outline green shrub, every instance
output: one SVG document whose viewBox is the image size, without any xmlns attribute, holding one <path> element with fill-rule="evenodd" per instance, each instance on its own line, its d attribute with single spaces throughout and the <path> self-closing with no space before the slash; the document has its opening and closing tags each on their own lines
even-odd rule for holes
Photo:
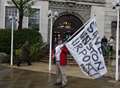
<svg viewBox="0 0 120 88">
<path fill-rule="evenodd" d="M 22 43 L 23 45 L 25 41 L 28 40 L 29 41 L 31 45 L 35 44 L 39 42 L 41 45 L 43 42 L 42 37 L 40 33 L 38 31 L 30 30 L 24 29 L 26 30 L 22 30 L 14 31 L 14 49 L 17 49 L 21 47 L 22 45 Z M 10 53 L 11 39 L 11 31 L 10 30 L 2 29 L 4 30 L 0 29 L 0 52 L 5 52 L 9 54 Z"/>
<path fill-rule="evenodd" d="M 23 45 L 26 40 L 28 40 L 29 41 L 31 45 L 33 45 L 39 42 L 41 45 L 43 42 L 42 37 L 40 33 L 38 31 L 25 29 L 26 30 L 19 30 L 14 33 L 14 37 L 15 35 L 14 40 L 14 44 L 15 48 L 19 48 Z"/>
<path fill-rule="evenodd" d="M 11 40 L 11 34 L 10 30 L 0 29 L 0 52 L 4 52 L 8 54 L 10 54 Z"/>
<path fill-rule="evenodd" d="M 42 45 L 39 43 L 34 44 L 31 48 L 31 52 L 32 60 L 35 61 L 39 61 L 43 58 L 47 56 L 48 56 L 48 48 L 46 43 L 43 43 Z"/>
<path fill-rule="evenodd" d="M 34 30 L 22 29 L 24 30 L 15 30 L 14 33 L 14 53 L 15 51 L 18 56 L 19 54 L 19 50 L 17 53 L 16 51 L 20 49 L 26 40 L 30 42 L 31 48 L 31 55 L 34 55 L 32 57 L 36 55 L 38 54 L 36 53 L 40 53 L 40 50 L 39 50 L 41 46 L 43 46 L 44 43 L 43 42 L 42 37 L 40 33 L 38 31 Z M 10 54 L 11 44 L 11 31 L 9 30 L 4 29 L 0 29 L 0 52 L 4 52 L 5 53 Z"/>
</svg>

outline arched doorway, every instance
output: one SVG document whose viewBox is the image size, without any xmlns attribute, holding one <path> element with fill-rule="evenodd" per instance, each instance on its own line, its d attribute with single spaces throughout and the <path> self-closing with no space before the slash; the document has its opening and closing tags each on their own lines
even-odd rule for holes
<svg viewBox="0 0 120 88">
<path fill-rule="evenodd" d="M 53 48 L 55 45 L 56 44 L 57 44 L 59 39 L 62 39 L 63 41 L 63 42 L 67 40 L 71 35 L 83 25 L 82 21 L 76 16 L 72 14 L 65 14 L 60 16 L 59 16 L 55 21 L 53 25 L 53 42 L 52 40 L 53 44 Z"/>
</svg>

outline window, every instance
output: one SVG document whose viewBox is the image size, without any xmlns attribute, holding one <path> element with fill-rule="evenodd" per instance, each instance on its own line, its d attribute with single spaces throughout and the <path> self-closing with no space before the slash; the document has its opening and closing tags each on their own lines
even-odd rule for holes
<svg viewBox="0 0 120 88">
<path fill-rule="evenodd" d="M 12 25 L 11 20 L 10 22 L 9 16 L 15 16 L 16 18 L 17 14 L 17 9 L 14 7 L 6 7 L 5 12 L 5 28 L 10 29 Z M 14 30 L 16 28 L 16 24 L 14 22 Z"/>
<path fill-rule="evenodd" d="M 34 12 L 29 18 L 28 27 L 31 29 L 38 30 L 39 32 L 39 26 L 40 14 L 40 10 L 38 9 L 34 9 L 33 8 Z"/>
</svg>

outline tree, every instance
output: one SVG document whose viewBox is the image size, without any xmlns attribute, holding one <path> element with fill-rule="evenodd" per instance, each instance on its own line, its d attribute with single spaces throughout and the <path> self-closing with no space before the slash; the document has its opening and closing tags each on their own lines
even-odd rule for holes
<svg viewBox="0 0 120 88">
<path fill-rule="evenodd" d="M 30 14 L 31 12 L 32 14 L 32 10 L 31 7 L 34 3 L 33 4 L 33 0 L 12 0 L 12 1 L 18 10 L 19 12 L 19 19 L 18 26 L 18 30 L 21 30 L 23 25 L 23 16 L 26 15 L 26 16 Z"/>
</svg>

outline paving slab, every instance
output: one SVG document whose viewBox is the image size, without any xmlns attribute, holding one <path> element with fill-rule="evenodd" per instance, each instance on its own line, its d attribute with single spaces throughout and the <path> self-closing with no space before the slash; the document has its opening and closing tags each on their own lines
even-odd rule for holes
<svg viewBox="0 0 120 88">
<path fill-rule="evenodd" d="M 0 66 L 0 88 L 60 88 L 60 86 L 56 86 L 54 85 L 55 81 L 55 74 L 50 74 L 47 72 L 43 72 L 43 70 L 41 71 L 29 70 L 31 69 L 27 70 L 22 68 L 24 67 L 31 68 L 33 67 L 35 70 L 34 65 L 32 66 L 26 66 L 24 65 L 20 67 L 16 67 L 16 66 L 13 68 L 5 66 Z M 114 81 L 114 79 L 110 77 L 103 77 L 99 79 L 94 80 L 92 79 L 88 79 L 83 77 L 83 78 L 75 76 L 72 76 L 68 75 L 68 85 L 64 88 L 120 88 L 120 82 L 118 81 Z M 40 69 L 44 69 L 43 65 L 44 65 L 46 64 L 42 64 Z"/>
</svg>

